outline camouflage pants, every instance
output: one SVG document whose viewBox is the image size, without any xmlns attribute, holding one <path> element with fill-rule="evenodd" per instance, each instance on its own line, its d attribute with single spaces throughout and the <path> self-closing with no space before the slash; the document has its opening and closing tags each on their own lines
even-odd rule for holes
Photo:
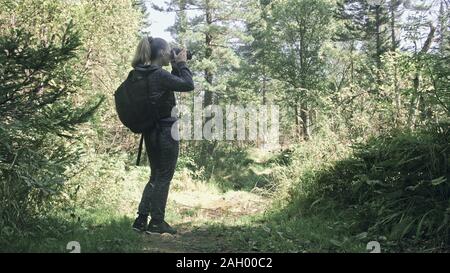
<svg viewBox="0 0 450 273">
<path fill-rule="evenodd" d="M 144 134 L 144 140 L 150 165 L 151 173 L 150 179 L 144 190 L 138 211 L 139 214 L 146 215 L 150 214 L 153 221 L 163 221 L 165 216 L 165 211 L 170 185 L 172 179 L 174 174 L 179 153 L 179 141 L 173 138 L 171 132 L 172 127 L 166 126 L 162 126 L 160 131 L 154 130 Z"/>
</svg>

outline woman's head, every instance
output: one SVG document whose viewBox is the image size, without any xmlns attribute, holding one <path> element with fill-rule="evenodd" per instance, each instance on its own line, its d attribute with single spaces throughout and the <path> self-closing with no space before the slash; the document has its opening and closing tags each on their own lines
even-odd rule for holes
<svg viewBox="0 0 450 273">
<path fill-rule="evenodd" d="M 170 61 L 170 47 L 168 43 L 163 39 L 161 38 L 143 37 L 139 43 L 134 57 L 132 62 L 132 66 L 135 67 L 139 64 L 147 65 L 150 64 L 164 65 L 169 65 Z"/>
</svg>

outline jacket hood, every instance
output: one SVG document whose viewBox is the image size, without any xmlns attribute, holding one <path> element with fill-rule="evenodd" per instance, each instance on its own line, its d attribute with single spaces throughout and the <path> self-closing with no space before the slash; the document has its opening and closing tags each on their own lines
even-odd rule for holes
<svg viewBox="0 0 450 273">
<path fill-rule="evenodd" d="M 160 69 L 161 69 L 161 67 L 157 65 L 152 64 L 148 65 L 138 64 L 135 68 L 134 70 L 139 71 L 154 71 Z"/>
</svg>

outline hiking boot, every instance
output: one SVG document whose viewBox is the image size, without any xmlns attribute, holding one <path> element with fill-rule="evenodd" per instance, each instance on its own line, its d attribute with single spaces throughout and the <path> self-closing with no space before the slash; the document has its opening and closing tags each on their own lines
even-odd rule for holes
<svg viewBox="0 0 450 273">
<path fill-rule="evenodd" d="M 153 221 L 150 221 L 146 233 L 151 234 L 157 233 L 158 234 L 168 233 L 173 235 L 177 233 L 177 230 L 171 227 L 167 222 L 163 221 L 158 223 Z"/>
<path fill-rule="evenodd" d="M 147 230 L 148 222 L 148 218 L 147 216 L 143 216 L 139 215 L 134 222 L 132 227 L 135 231 L 142 232 L 146 231 Z"/>
</svg>

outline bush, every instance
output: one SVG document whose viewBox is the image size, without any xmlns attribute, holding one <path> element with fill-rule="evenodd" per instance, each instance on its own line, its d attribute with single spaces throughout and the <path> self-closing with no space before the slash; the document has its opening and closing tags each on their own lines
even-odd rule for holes
<svg viewBox="0 0 450 273">
<path fill-rule="evenodd" d="M 358 230 L 376 234 L 386 235 L 390 240 L 411 239 L 429 242 L 437 247 L 443 244 L 448 246 L 450 226 L 449 218 L 450 214 L 450 170 L 449 166 L 450 146 L 449 124 L 442 124 L 425 131 L 415 133 L 407 132 L 397 132 L 390 135 L 371 138 L 367 143 L 356 145 L 352 157 L 336 162 L 332 167 L 322 170 L 315 174 L 315 181 L 307 190 L 309 202 L 304 203 L 315 208 L 309 211 L 324 209 L 327 202 L 335 204 L 341 209 L 354 215 L 355 226 Z"/>
<path fill-rule="evenodd" d="M 103 100 L 92 100 L 79 108 L 71 97 L 82 83 L 82 79 L 76 77 L 71 67 L 76 59 L 76 52 L 81 43 L 72 23 L 64 24 L 58 33 L 47 33 L 53 37 L 45 43 L 18 23 L 14 25 L 0 21 L 0 146 L 0 217 L 1 226 L 19 229 L 27 224 L 28 219 L 46 211 L 44 204 L 50 200 L 52 196 L 59 192 L 64 181 L 66 168 L 76 162 L 79 152 L 76 145 L 77 139 L 73 135 L 77 125 L 87 121 Z"/>
</svg>

